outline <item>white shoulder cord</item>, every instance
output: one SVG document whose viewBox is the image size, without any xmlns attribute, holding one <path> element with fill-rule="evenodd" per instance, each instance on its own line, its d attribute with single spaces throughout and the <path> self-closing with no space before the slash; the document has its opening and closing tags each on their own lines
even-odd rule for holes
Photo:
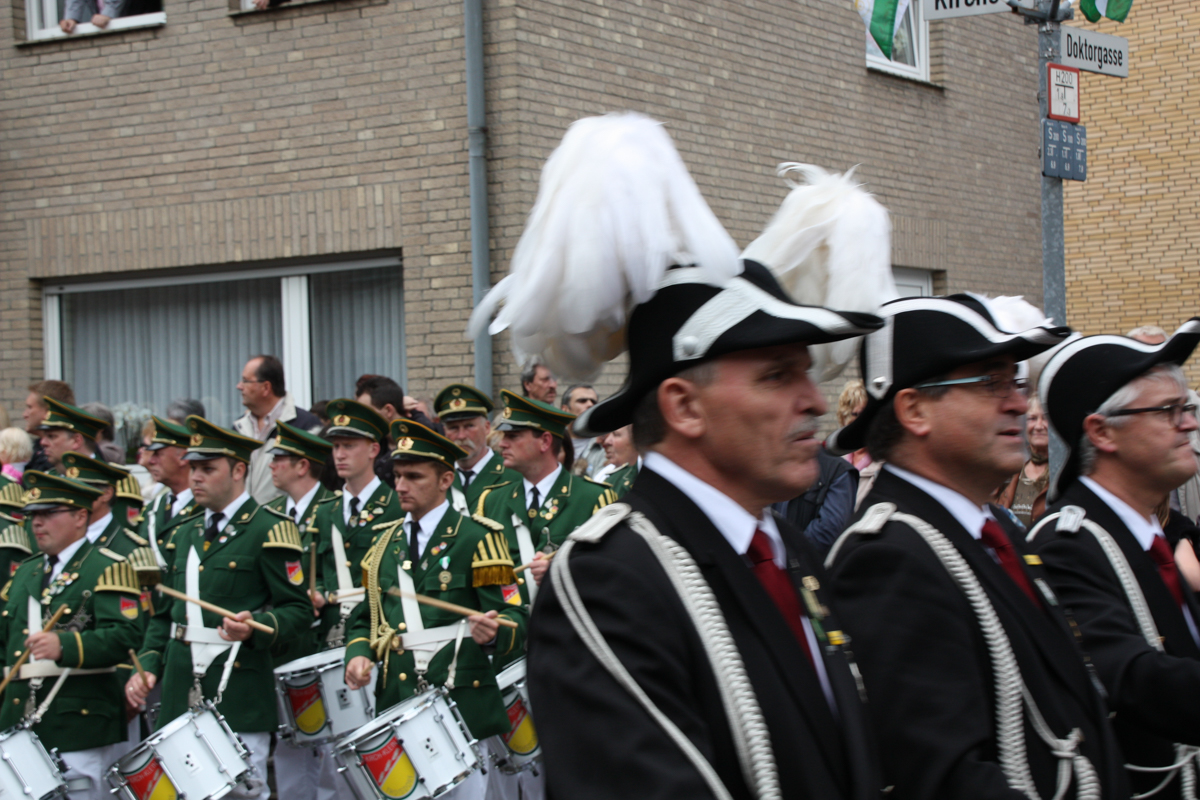
<svg viewBox="0 0 1200 800">
<path fill-rule="evenodd" d="M 731 795 L 710 763 L 680 729 L 656 706 L 621 663 L 585 608 L 569 569 L 569 554 L 577 542 L 595 543 L 623 520 L 646 541 L 671 581 L 707 651 L 730 727 L 742 772 L 755 797 L 764 800 L 782 800 L 782 796 L 767 726 L 738 650 L 710 587 L 686 549 L 670 538 L 657 531 L 651 523 L 624 503 L 615 503 L 598 510 L 590 520 L 570 535 L 549 569 L 568 620 L 595 658 L 643 707 L 683 752 L 719 800 L 731 800 Z"/>
<path fill-rule="evenodd" d="M 976 616 L 989 651 L 995 683 L 998 759 L 1010 787 L 1027 795 L 1032 800 L 1040 800 L 1029 766 L 1025 741 L 1023 708 L 1028 709 L 1031 723 L 1037 734 L 1059 760 L 1057 785 L 1054 800 L 1062 800 L 1069 788 L 1073 771 L 1077 781 L 1076 800 L 1100 800 L 1100 782 L 1093 766 L 1077 749 L 1083 733 L 1076 727 L 1065 739 L 1058 739 L 1045 721 L 1024 683 L 1010 642 L 993 606 L 974 572 L 954 545 L 939 531 L 918 517 L 896 511 L 894 503 L 880 503 L 869 509 L 859 522 L 844 531 L 827 558 L 826 567 L 830 567 L 847 537 L 856 533 L 878 533 L 888 521 L 898 521 L 908 525 L 923 538 L 962 591 Z"/>
<path fill-rule="evenodd" d="M 1160 652 L 1165 652 L 1156 626 L 1137 579 L 1119 546 L 1106 530 L 1084 516 L 1086 512 L 1079 506 L 1066 506 L 1061 511 L 1043 518 L 1028 535 L 1027 540 L 1031 541 L 1052 520 L 1059 520 L 1055 530 L 1076 533 L 1082 526 L 1089 531 L 1100 545 L 1124 591 L 1141 633 L 1150 646 Z M 1175 743 L 1175 763 L 1160 767 L 1142 767 L 1130 764 L 1124 765 L 1128 770 L 1141 773 L 1166 773 L 1160 784 L 1145 793 L 1132 795 L 1132 800 L 1142 800 L 1156 794 L 1166 787 L 1176 775 L 1180 774 L 1182 800 L 1196 800 L 1196 763 L 1200 758 L 1200 747 Z"/>
</svg>

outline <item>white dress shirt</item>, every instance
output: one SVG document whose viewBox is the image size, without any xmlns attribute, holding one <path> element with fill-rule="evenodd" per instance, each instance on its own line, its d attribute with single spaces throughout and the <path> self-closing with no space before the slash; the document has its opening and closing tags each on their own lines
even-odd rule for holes
<svg viewBox="0 0 1200 800">
<path fill-rule="evenodd" d="M 358 495 L 352 495 L 349 490 L 344 488 L 342 496 L 343 516 L 344 525 L 348 526 L 351 515 L 350 506 L 350 502 L 353 497 L 359 499 L 359 513 L 364 509 L 368 500 L 381 484 L 381 482 L 378 476 L 374 476 Z"/>
<path fill-rule="evenodd" d="M 85 541 L 86 537 L 82 537 L 66 547 L 58 554 L 58 558 L 51 572 L 51 582 L 58 578 L 64 570 L 65 566 L 75 555 Z"/>
<path fill-rule="evenodd" d="M 170 514 L 170 518 L 178 515 L 183 508 L 193 500 L 193 494 L 191 489 L 187 488 L 182 492 L 176 495 L 171 507 Z"/>
<path fill-rule="evenodd" d="M 320 487 L 320 481 L 314 483 L 310 490 L 297 501 L 288 496 L 286 503 L 286 513 L 294 519 L 298 523 L 302 521 L 304 516 L 309 509 L 314 498 Z M 295 513 L 298 508 L 300 513 Z"/>
<path fill-rule="evenodd" d="M 890 463 L 884 463 L 883 469 L 912 484 L 928 494 L 947 510 L 972 537 L 978 541 L 982 539 L 982 528 L 986 521 L 995 519 L 990 510 L 983 506 L 979 506 L 963 495 L 947 487 Z"/>
<path fill-rule="evenodd" d="M 563 469 L 560 464 L 553 471 L 536 484 L 539 496 L 539 508 L 543 506 L 551 493 L 554 485 Z M 535 485 L 527 479 L 523 479 L 523 484 L 525 495 L 525 500 L 524 504 L 527 509 L 532 495 L 531 492 Z"/>
<path fill-rule="evenodd" d="M 218 526 L 218 533 L 222 533 L 243 505 L 251 498 L 247 491 L 244 491 L 221 511 L 223 517 Z M 206 530 L 210 525 L 214 511 L 206 509 L 204 519 L 204 524 Z"/>
<path fill-rule="evenodd" d="M 695 476 L 660 453 L 650 452 L 644 456 L 644 468 L 661 476 L 685 494 L 709 519 L 738 555 L 745 556 L 756 531 L 761 528 L 770 540 L 776 566 L 782 569 L 786 567 L 786 549 L 773 516 L 766 508 L 757 518 L 721 491 Z M 801 617 L 808 645 L 820 684 L 830 707 L 836 714 L 837 708 L 823 660 L 820 646 L 807 616 Z"/>
<path fill-rule="evenodd" d="M 418 540 L 418 552 L 409 554 L 410 559 L 419 559 L 421 554 L 425 552 L 426 547 L 449 507 L 448 500 L 441 503 L 418 520 L 419 525 Z M 410 512 L 405 519 L 404 526 L 406 541 L 411 540 L 413 516 Z"/>
<path fill-rule="evenodd" d="M 87 526 L 86 537 L 88 541 L 94 544 L 112 521 L 113 515 L 110 511 L 105 516 Z"/>
<path fill-rule="evenodd" d="M 495 455 L 490 448 L 484 448 L 484 453 L 474 465 L 470 467 L 472 474 L 471 482 L 477 479 L 486 470 L 487 466 Z M 463 473 L 465 469 L 460 465 L 456 464 L 456 468 L 460 482 L 465 484 Z"/>
</svg>

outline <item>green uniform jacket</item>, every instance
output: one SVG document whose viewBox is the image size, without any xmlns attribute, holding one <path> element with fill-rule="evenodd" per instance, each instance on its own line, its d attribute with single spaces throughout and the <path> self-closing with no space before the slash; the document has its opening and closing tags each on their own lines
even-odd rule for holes
<svg viewBox="0 0 1200 800">
<path fill-rule="evenodd" d="M 394 491 L 381 482 L 359 511 L 357 520 L 352 517 L 348 526 L 344 522 L 342 506 L 342 492 L 337 492 L 317 505 L 313 534 L 317 541 L 318 553 L 317 590 L 325 595 L 338 589 L 335 559 L 342 559 L 348 568 L 353 586 L 360 587 L 362 583 L 363 560 L 373 543 L 380 529 L 390 522 L 403 519 L 405 514 Z M 321 611 L 321 625 L 318 632 L 319 641 L 324 642 L 329 632 L 339 621 L 341 612 L 338 604 L 328 604 Z M 333 553 L 333 542 L 331 530 L 336 527 L 343 539 L 343 553 Z"/>
<path fill-rule="evenodd" d="M 638 469 L 636 461 L 624 466 L 614 471 L 606 478 L 606 482 L 610 485 L 615 495 L 619 498 L 629 491 L 638 473 Z"/>
<path fill-rule="evenodd" d="M 5 582 L 13 576 L 23 560 L 38 552 L 36 540 L 26 528 L 23 522 L 7 514 L 0 512 L 0 581 Z"/>
<path fill-rule="evenodd" d="M 37 556 L 24 561 L 3 593 L 7 604 L 0 614 L 0 632 L 6 665 L 12 665 L 23 651 L 30 626 L 27 621 L 28 597 L 40 598 L 43 625 L 64 602 L 69 609 L 56 628 L 64 651 L 56 666 L 77 669 L 104 669 L 128 660 L 129 649 L 137 647 L 142 631 L 139 590 L 133 568 L 114 554 L 85 541 L 64 568 L 59 578 L 44 591 L 41 586 L 45 558 Z M 46 747 L 70 752 L 108 745 L 125 740 L 127 733 L 123 685 L 117 672 L 69 676 L 41 722 L 32 728 Z M 5 691 L 0 712 L 0 728 L 7 729 L 19 723 L 25 714 L 30 694 L 30 680 L 13 680 Z M 44 677 L 34 703 L 44 700 L 57 678 Z"/>
<path fill-rule="evenodd" d="M 234 612 L 253 611 L 253 619 L 276 630 L 271 635 L 256 630 L 243 642 L 218 709 L 235 732 L 274 732 L 278 723 L 270 647 L 300 637 L 311 626 L 312 614 L 303 576 L 303 549 L 296 524 L 285 516 L 261 507 L 250 497 L 206 551 L 204 537 L 204 514 L 198 514 L 180 523 L 171 537 L 174 554 L 162 582 L 181 592 L 185 591 L 187 554 L 194 547 L 200 558 L 200 597 Z M 189 644 L 171 638 L 171 623 L 187 625 L 185 602 L 173 601 L 168 614 L 156 614 L 149 627 L 141 657 L 145 670 L 156 673 L 163 685 L 162 704 L 157 726 L 161 727 L 187 711 L 188 694 L 193 684 L 193 666 Z M 215 659 L 201 682 L 204 697 L 214 700 L 227 655 Z M 206 627 L 217 628 L 224 619 L 205 609 L 202 616 Z"/>
<path fill-rule="evenodd" d="M 477 576 L 472 562 L 496 556 L 509 557 L 502 537 L 449 508 L 426 546 L 425 555 L 418 563 L 410 560 L 402 519 L 382 531 L 367 560 L 368 599 L 355 608 L 348 621 L 346 662 L 359 655 L 383 664 L 376 687 L 377 714 L 416 694 L 417 680 L 413 655 L 403 649 L 404 613 L 401 598 L 387 594 L 387 589 L 398 586 L 398 569 L 406 568 L 418 593 L 475 609 L 499 611 L 501 616 L 518 623 L 519 629 L 501 627 L 493 647 L 494 668 L 481 648 L 466 630 L 458 656 L 455 681 L 451 694 L 476 739 L 507 732 L 511 727 L 496 681 L 496 672 L 524 654 L 527 613 L 521 605 L 506 601 L 501 585 L 474 586 L 475 581 L 495 581 L 495 567 L 482 567 Z M 432 657 L 425 680 L 432 686 L 445 685 L 455 646 L 451 641 Z M 422 604 L 421 615 L 425 629 L 460 623 L 462 616 Z M 519 596 L 510 591 L 511 601 Z"/>
<path fill-rule="evenodd" d="M 276 667 L 313 654 L 321 650 L 321 644 L 318 640 L 318 623 L 315 614 L 309 628 L 293 640 L 281 642 L 270 650 Z M 321 484 L 311 503 L 297 523 L 304 551 L 302 566 L 304 587 L 307 592 L 313 544 L 313 526 L 319 502 L 334 497 L 334 493 Z M 266 507 L 282 515 L 287 516 L 287 496 L 285 495 L 266 503 Z"/>
<path fill-rule="evenodd" d="M 466 490 L 462 489 L 461 475 L 456 468 L 454 482 L 451 489 L 447 494 L 447 499 L 453 503 L 452 491 L 456 490 L 463 492 L 468 508 L 473 509 L 477 506 L 478 500 L 484 490 L 497 484 L 515 482 L 520 483 L 522 475 L 514 470 L 505 468 L 503 464 L 503 460 L 497 453 L 493 455 L 483 472 L 474 476 Z"/>
<path fill-rule="evenodd" d="M 192 498 L 174 517 L 170 517 L 170 507 L 166 502 L 169 491 L 165 489 L 155 497 L 144 511 L 142 520 L 137 530 L 138 535 L 147 540 L 153 539 L 159 551 L 166 555 L 163 551 L 168 539 L 168 529 L 183 519 L 185 519 L 202 510 Z"/>
</svg>

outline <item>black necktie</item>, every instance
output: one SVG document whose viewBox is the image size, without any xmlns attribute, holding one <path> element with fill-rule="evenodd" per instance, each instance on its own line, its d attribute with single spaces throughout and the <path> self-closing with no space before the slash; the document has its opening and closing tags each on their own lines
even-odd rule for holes
<svg viewBox="0 0 1200 800">
<path fill-rule="evenodd" d="M 205 531 L 205 539 L 206 543 L 211 543 L 218 535 L 220 531 L 220 523 L 224 516 L 223 512 L 216 512 L 211 516 L 209 524 Z"/>
<path fill-rule="evenodd" d="M 351 524 L 357 524 L 356 515 L 357 517 L 359 506 L 359 499 L 356 497 L 352 497 L 349 504 L 350 516 Z"/>
<path fill-rule="evenodd" d="M 409 559 L 415 560 L 420 557 L 419 535 L 420 531 L 418 520 L 412 519 L 410 525 Z"/>
<path fill-rule="evenodd" d="M 44 589 L 48 587 L 50 583 L 53 570 L 58 561 L 58 555 L 48 555 L 47 553 L 42 582 L 42 588 Z"/>
<path fill-rule="evenodd" d="M 471 481 L 474 475 L 474 470 L 460 470 L 462 481 L 463 487 L 464 489 L 468 488 Z"/>
<path fill-rule="evenodd" d="M 538 509 L 540 508 L 540 502 L 538 489 L 536 485 L 532 487 L 529 508 L 529 516 L 531 519 L 535 517 Z"/>
</svg>

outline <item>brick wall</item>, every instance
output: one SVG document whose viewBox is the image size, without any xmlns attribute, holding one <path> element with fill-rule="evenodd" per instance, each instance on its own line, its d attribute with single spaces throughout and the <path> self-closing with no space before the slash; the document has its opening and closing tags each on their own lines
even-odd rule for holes
<svg viewBox="0 0 1200 800">
<path fill-rule="evenodd" d="M 1104 20 L 1094 25 L 1081 20 L 1078 25 L 1129 38 L 1129 79 L 1083 73 L 1081 88 L 1082 120 L 1088 131 L 1088 180 L 1083 183 L 1067 182 L 1064 199 L 1068 315 L 1073 326 L 1086 333 L 1122 333 L 1148 323 L 1170 331 L 1200 311 L 1200 212 L 1200 165 L 1195 142 L 1200 123 L 1200 84 L 1196 80 L 1196 41 L 1200 31 L 1200 8 L 1187 4 L 1135 4 L 1125 24 Z M 1194 358 L 1185 367 L 1192 385 L 1200 384 L 1200 367 Z"/>
<path fill-rule="evenodd" d="M 448 381 L 472 379 L 472 346 L 461 337 L 471 303 L 468 192 L 461 3 L 447 0 L 341 0 L 242 15 L 213 0 L 167 1 L 165 26 L 60 42 L 19 44 L 20 6 L 0 32 L 0 286 L 0 403 L 15 411 L 29 381 L 42 376 L 40 279 L 271 265 L 393 251 L 404 255 L 408 390 L 426 396 Z M 894 213 L 896 264 L 942 271 L 943 287 L 1040 296 L 1035 33 L 1007 15 L 932 23 L 933 84 L 910 81 L 865 69 L 862 25 L 846 2 L 699 2 L 487 0 L 485 20 L 493 279 L 503 276 L 535 195 L 540 166 L 572 119 L 612 110 L 635 109 L 664 120 L 712 208 L 741 245 L 751 241 L 786 193 L 772 173 L 780 160 L 811 161 L 839 171 L 860 164 L 857 174 Z M 515 386 L 517 370 L 504 336 L 496 340 L 496 386 Z M 620 368 L 610 368 L 598 382 L 602 395 L 620 384 Z"/>
</svg>

